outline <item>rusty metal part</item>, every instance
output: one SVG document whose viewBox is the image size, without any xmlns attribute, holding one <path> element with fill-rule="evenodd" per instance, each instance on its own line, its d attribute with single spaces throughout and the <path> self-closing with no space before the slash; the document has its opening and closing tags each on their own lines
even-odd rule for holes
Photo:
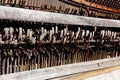
<svg viewBox="0 0 120 80">
<path fill-rule="evenodd" d="M 84 4 L 84 5 L 97 8 L 102 9 L 108 11 L 119 13 L 120 13 L 120 10 L 118 9 L 108 7 L 99 5 L 100 4 L 95 4 L 93 1 L 93 3 L 83 0 L 71 0 L 80 4 Z M 118 2 L 118 4 L 119 4 L 119 3 Z"/>
</svg>

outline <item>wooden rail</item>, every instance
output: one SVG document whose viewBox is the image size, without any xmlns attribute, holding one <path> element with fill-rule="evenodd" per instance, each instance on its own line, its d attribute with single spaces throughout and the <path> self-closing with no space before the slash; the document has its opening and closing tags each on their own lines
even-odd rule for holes
<svg viewBox="0 0 120 80">
<path fill-rule="evenodd" d="M 14 20 L 27 21 L 42 22 L 54 23 L 61 24 L 67 24 L 78 25 L 82 25 L 95 26 L 110 27 L 120 27 L 120 20 L 115 20 L 107 19 L 97 18 L 89 17 L 79 16 L 64 14 L 56 13 L 48 12 L 38 11 L 25 9 L 17 8 L 10 7 L 0 6 L 0 19 L 5 19 Z"/>
<path fill-rule="evenodd" d="M 69 75 L 69 76 L 59 77 L 59 78 L 50 79 L 50 80 L 93 80 L 94 79 L 94 80 L 97 80 L 98 78 L 101 78 L 100 80 L 106 80 L 106 78 L 105 77 L 107 77 L 108 80 L 110 79 L 115 80 L 115 79 L 113 79 L 113 77 L 120 78 L 120 76 L 117 76 L 118 75 L 114 76 L 113 74 L 111 74 L 112 72 L 116 72 L 116 74 L 118 74 L 119 75 L 119 73 L 117 73 L 119 71 L 120 72 L 120 65 L 117 66 L 109 67 L 108 68 L 103 68 L 103 69 L 93 70 L 93 71 L 84 72 L 84 73 L 78 73 L 79 74 Z M 110 74 L 110 76 L 106 76 L 106 74 Z M 111 75 L 113 75 L 111 76 Z M 110 78 L 108 79 L 108 78 Z M 116 79 L 117 80 L 117 79 Z"/>
<path fill-rule="evenodd" d="M 120 65 L 120 57 L 116 57 L 116 58 L 105 59 L 99 60 L 89 61 L 87 62 L 83 62 L 72 64 L 58 66 L 47 68 L 46 68 L 35 70 L 28 71 L 16 73 L 6 75 L 2 75 L 0 76 L 0 80 L 20 80 L 18 79 L 27 80 L 42 80 L 58 77 L 68 75 L 78 73 L 82 73 L 88 71 L 100 69 L 113 66 Z"/>
</svg>

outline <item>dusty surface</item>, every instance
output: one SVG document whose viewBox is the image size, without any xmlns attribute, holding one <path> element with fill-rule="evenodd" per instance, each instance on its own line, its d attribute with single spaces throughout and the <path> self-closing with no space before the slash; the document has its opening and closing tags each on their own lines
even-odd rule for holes
<svg viewBox="0 0 120 80">
<path fill-rule="evenodd" d="M 118 66 L 116 66 L 102 69 L 88 72 L 84 73 L 80 74 L 82 73 L 78 74 L 72 75 L 64 77 L 53 79 L 51 80 L 120 80 L 120 65 Z"/>
<path fill-rule="evenodd" d="M 3 19 L 17 20 L 26 21 L 42 22 L 56 23 L 69 24 L 81 25 L 96 26 L 109 27 L 107 26 L 111 27 L 115 26 L 116 27 L 120 27 L 120 21 L 118 20 L 104 19 L 89 17 L 79 16 L 64 14 L 55 13 L 47 12 L 39 11 L 24 9 L 18 8 L 8 7 L 0 6 L 0 18 Z"/>
<path fill-rule="evenodd" d="M 46 68 L 34 70 L 22 72 L 12 74 L 4 75 L 0 76 L 0 80 L 42 80 L 49 79 L 62 76 L 68 75 L 72 74 L 81 73 L 88 71 L 100 69 L 113 66 L 120 65 L 120 57 L 116 57 L 116 58 L 105 59 L 99 60 L 95 60 L 91 61 L 83 62 L 72 64 L 58 66 Z M 70 80 L 75 80 L 73 76 L 73 79 Z"/>
</svg>

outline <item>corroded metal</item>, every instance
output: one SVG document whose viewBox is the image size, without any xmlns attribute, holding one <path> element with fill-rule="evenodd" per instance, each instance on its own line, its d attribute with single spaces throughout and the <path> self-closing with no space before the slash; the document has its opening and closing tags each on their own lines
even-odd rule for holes
<svg viewBox="0 0 120 80">
<path fill-rule="evenodd" d="M 86 6 L 90 6 L 96 8 L 101 9 L 112 12 L 120 13 L 120 10 L 118 9 L 112 8 L 107 6 L 107 7 L 103 5 L 95 4 L 93 1 L 93 3 L 85 1 L 86 0 L 71 0 L 80 4 L 85 4 Z M 109 1 L 108 2 L 109 4 Z M 118 4 L 119 4 L 119 3 L 118 2 Z M 114 7 L 115 7 L 115 6 L 114 5 Z"/>
</svg>

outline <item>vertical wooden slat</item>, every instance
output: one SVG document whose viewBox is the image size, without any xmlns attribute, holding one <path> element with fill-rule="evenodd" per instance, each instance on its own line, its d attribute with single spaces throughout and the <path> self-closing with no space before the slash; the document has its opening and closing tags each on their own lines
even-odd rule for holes
<svg viewBox="0 0 120 80">
<path fill-rule="evenodd" d="M 17 72 L 20 72 L 20 56 L 18 56 L 17 67 Z"/>
<path fill-rule="evenodd" d="M 17 71 L 17 57 L 14 62 L 14 73 L 18 72 Z"/>
<path fill-rule="evenodd" d="M 38 60 L 37 69 L 40 69 L 40 54 L 38 54 Z"/>
<path fill-rule="evenodd" d="M 16 5 L 19 5 L 19 1 L 21 0 L 16 0 Z"/>
<path fill-rule="evenodd" d="M 29 1 L 29 0 L 25 0 L 25 5 L 27 8 Z"/>
<path fill-rule="evenodd" d="M 11 72 L 9 72 L 11 75 L 12 71 L 12 62 L 10 58 L 10 60 L 9 71 Z"/>
<path fill-rule="evenodd" d="M 8 56 L 7 61 L 7 66 L 6 64 L 7 70 L 7 74 L 11 73 L 9 71 L 9 66 L 10 62 L 9 64 L 10 60 Z"/>
<path fill-rule="evenodd" d="M 4 58 L 3 61 L 2 72 L 2 74 L 5 74 L 5 68 L 6 64 L 5 66 L 6 60 L 6 58 Z"/>
<path fill-rule="evenodd" d="M 0 50 L 0 75 L 2 75 L 2 50 Z"/>
</svg>

